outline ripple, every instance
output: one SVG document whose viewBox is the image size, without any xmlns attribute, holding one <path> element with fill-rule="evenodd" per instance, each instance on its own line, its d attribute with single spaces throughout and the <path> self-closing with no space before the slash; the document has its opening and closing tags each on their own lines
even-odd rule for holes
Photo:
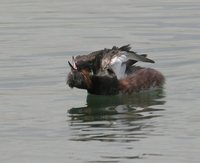
<svg viewBox="0 0 200 163">
<path fill-rule="evenodd" d="M 87 106 L 76 108 L 72 108 L 68 111 L 68 115 L 71 119 L 69 122 L 72 133 L 70 140 L 77 141 L 94 141 L 113 142 L 111 141 L 123 142 L 138 141 L 143 138 L 147 137 L 154 129 L 154 125 L 146 121 L 146 120 L 162 116 L 159 111 L 163 111 L 163 109 L 153 108 L 160 105 L 162 105 L 166 102 L 161 99 L 164 97 L 163 93 L 160 89 L 159 91 L 149 92 L 136 94 L 131 96 L 113 96 L 109 97 L 107 96 L 103 96 L 87 95 Z"/>
</svg>

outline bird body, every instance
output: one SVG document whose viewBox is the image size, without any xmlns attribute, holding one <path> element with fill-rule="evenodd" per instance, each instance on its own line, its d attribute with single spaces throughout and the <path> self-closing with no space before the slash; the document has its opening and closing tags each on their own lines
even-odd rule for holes
<svg viewBox="0 0 200 163">
<path fill-rule="evenodd" d="M 150 89 L 151 88 L 155 88 L 162 87 L 165 81 L 164 77 L 161 73 L 156 70 L 149 68 L 145 68 L 133 65 L 138 61 L 154 63 L 154 61 L 148 58 L 146 54 L 142 54 L 140 55 L 135 52 L 129 50 L 131 49 L 129 45 L 126 45 L 119 48 L 115 47 L 115 46 L 111 49 L 106 49 L 93 52 L 87 55 L 77 56 L 72 59 L 73 64 L 69 63 L 71 67 L 71 71 L 68 75 L 67 84 L 71 87 L 76 87 L 82 89 L 87 89 L 88 93 L 100 95 L 128 94 L 141 91 Z"/>
</svg>

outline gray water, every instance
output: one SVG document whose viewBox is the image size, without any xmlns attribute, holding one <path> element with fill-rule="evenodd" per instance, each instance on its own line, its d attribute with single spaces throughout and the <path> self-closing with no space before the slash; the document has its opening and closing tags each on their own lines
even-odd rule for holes
<svg viewBox="0 0 200 163">
<path fill-rule="evenodd" d="M 0 0 L 0 163 L 38 163 L 91 162 L 108 162 L 189 163 L 187 162 L 198 163 L 200 159 L 200 72 L 200 0 L 171 0 L 167 1 L 157 0 L 153 1 L 145 0 L 138 1 L 132 0 L 98 0 Z M 129 43 L 132 45 L 133 49 L 139 53 L 147 53 L 149 57 L 155 60 L 157 64 L 140 64 L 147 67 L 152 67 L 162 72 L 166 78 L 165 88 L 159 91 L 136 94 L 129 96 L 121 96 L 109 97 L 88 95 L 85 90 L 71 89 L 65 85 L 66 75 L 70 70 L 67 62 L 74 55 L 84 54 L 107 47 L 111 49 L 112 45 L 121 46 Z"/>
</svg>

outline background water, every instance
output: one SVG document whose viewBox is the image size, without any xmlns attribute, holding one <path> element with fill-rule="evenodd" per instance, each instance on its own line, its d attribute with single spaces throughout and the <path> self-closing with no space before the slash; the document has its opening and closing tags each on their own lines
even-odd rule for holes
<svg viewBox="0 0 200 163">
<path fill-rule="evenodd" d="M 49 162 L 144 162 L 197 163 L 200 159 L 200 76 L 200 4 L 199 0 L 171 0 L 167 1 L 157 0 L 153 1 L 143 0 L 139 1 L 131 0 L 84 0 L 42 0 L 0 0 L 0 162 L 8 163 L 15 162 Z M 122 97 L 105 97 L 87 96 L 86 91 L 68 88 L 65 84 L 66 76 L 69 71 L 67 62 L 73 55 L 84 54 L 107 47 L 110 48 L 114 45 L 120 46 L 128 43 L 132 44 L 133 49 L 140 53 L 146 53 L 157 62 L 153 65 L 149 64 L 144 65 L 158 69 L 166 76 L 166 88 L 162 91 L 138 94 Z"/>
</svg>

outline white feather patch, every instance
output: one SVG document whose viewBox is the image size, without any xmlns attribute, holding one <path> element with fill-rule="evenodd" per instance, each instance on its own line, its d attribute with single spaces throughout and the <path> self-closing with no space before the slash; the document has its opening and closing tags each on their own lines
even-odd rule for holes
<svg viewBox="0 0 200 163">
<path fill-rule="evenodd" d="M 116 75 L 118 79 L 121 79 L 125 77 L 126 76 L 125 72 L 126 68 L 126 64 L 124 63 L 126 63 L 128 59 L 125 53 L 123 55 L 123 53 L 119 55 L 112 58 L 111 61 L 110 66 Z"/>
</svg>

